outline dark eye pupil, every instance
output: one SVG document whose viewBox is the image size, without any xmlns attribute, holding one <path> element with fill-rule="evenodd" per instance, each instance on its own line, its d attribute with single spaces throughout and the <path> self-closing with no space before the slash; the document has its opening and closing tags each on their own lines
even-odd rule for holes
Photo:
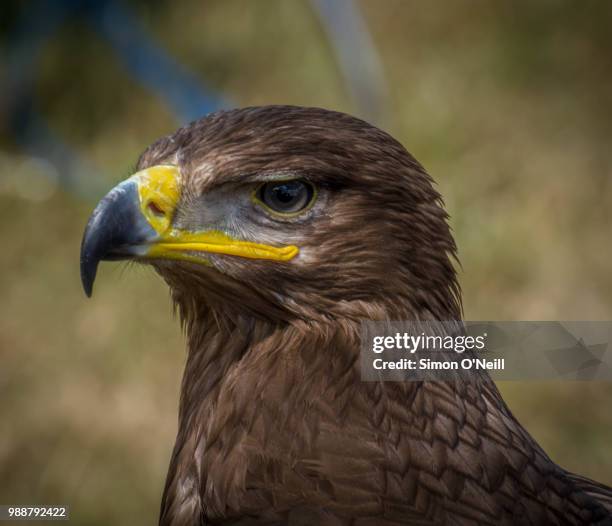
<svg viewBox="0 0 612 526">
<path fill-rule="evenodd" d="M 293 180 L 274 183 L 267 183 L 261 186 L 258 192 L 258 198 L 266 205 L 274 211 L 281 213 L 296 213 L 306 208 L 313 198 L 315 192 L 311 184 L 301 180 Z"/>
<path fill-rule="evenodd" d="M 298 183 L 293 182 L 279 185 L 272 188 L 272 192 L 275 199 L 284 204 L 288 204 L 293 200 L 299 197 L 299 193 L 302 188 Z"/>
</svg>

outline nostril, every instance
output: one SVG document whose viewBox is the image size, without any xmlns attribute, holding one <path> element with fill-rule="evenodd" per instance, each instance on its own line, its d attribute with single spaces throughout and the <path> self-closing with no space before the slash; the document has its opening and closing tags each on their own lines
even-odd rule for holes
<svg viewBox="0 0 612 526">
<path fill-rule="evenodd" d="M 165 214 L 164 210 L 154 201 L 152 200 L 148 202 L 147 206 L 150 212 L 151 211 L 154 215 L 159 216 L 164 216 Z"/>
</svg>

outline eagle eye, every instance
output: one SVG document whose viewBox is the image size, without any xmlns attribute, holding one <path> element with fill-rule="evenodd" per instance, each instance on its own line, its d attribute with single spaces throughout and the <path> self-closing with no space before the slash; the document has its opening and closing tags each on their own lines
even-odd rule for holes
<svg viewBox="0 0 612 526">
<path fill-rule="evenodd" d="M 255 192 L 254 196 L 256 201 L 274 214 L 287 215 L 295 215 L 309 208 L 314 201 L 316 194 L 314 186 L 308 182 L 300 179 L 290 180 L 267 182 L 260 185 Z"/>
</svg>

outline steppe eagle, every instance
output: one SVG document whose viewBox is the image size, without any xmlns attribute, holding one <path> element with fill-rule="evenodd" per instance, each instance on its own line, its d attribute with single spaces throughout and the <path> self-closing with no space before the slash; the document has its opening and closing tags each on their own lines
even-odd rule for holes
<svg viewBox="0 0 612 526">
<path fill-rule="evenodd" d="M 84 290 L 90 296 L 99 260 L 131 259 L 151 265 L 168 284 L 187 336 L 187 361 L 181 390 L 178 432 L 162 500 L 160 522 L 162 526 L 229 525 L 268 525 L 391 526 L 409 524 L 470 525 L 612 524 L 612 490 L 558 467 L 514 418 L 488 375 L 457 382 L 361 382 L 358 363 L 361 320 L 461 320 L 461 299 L 454 266 L 456 249 L 440 196 L 423 167 L 393 137 L 357 118 L 323 109 L 271 106 L 216 112 L 148 146 L 138 161 L 137 173 L 111 190 L 92 213 L 82 241 L 81 268 Z"/>
</svg>

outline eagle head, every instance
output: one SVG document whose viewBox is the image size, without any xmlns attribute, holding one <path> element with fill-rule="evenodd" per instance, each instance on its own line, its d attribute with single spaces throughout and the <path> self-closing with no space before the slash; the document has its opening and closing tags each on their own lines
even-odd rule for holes
<svg viewBox="0 0 612 526">
<path fill-rule="evenodd" d="M 99 203 L 88 222 L 82 243 L 81 270 L 84 289 L 90 296 L 99 260 L 129 259 L 150 264 L 166 280 L 182 313 L 203 308 L 278 321 L 347 317 L 351 318 L 414 317 L 457 319 L 461 310 L 453 263 L 455 248 L 440 197 L 422 166 L 393 137 L 361 120 L 341 113 L 313 108 L 270 106 L 217 112 L 184 127 L 149 146 L 139 158 L 136 173 L 111 190 Z"/>
</svg>

